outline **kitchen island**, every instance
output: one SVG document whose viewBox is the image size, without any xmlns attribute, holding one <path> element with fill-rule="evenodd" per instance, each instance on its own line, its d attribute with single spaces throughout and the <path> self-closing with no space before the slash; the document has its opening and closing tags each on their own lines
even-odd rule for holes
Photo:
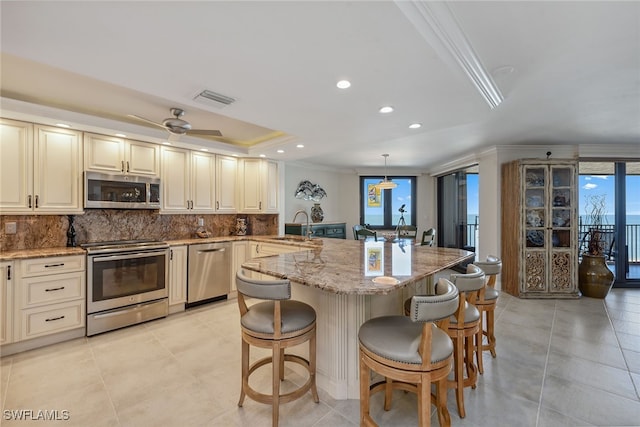
<svg viewBox="0 0 640 427">
<path fill-rule="evenodd" d="M 292 298 L 310 304 L 317 311 L 317 384 L 335 399 L 359 399 L 358 341 L 357 335 L 360 325 L 370 318 L 393 314 L 402 314 L 404 300 L 417 293 L 425 293 L 432 280 L 433 274 L 474 258 L 474 253 L 458 249 L 417 246 L 408 241 L 390 242 L 320 239 L 321 243 L 297 252 L 252 259 L 242 265 L 245 269 L 268 276 L 289 279 L 292 284 Z"/>
</svg>

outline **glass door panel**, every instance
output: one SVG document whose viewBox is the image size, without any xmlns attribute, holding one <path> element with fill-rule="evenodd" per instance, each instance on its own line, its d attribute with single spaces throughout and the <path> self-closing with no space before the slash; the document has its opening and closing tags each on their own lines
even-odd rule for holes
<svg viewBox="0 0 640 427">
<path fill-rule="evenodd" d="M 625 199 L 626 203 L 625 220 L 626 218 L 625 242 L 626 254 L 625 267 L 626 279 L 640 279 L 640 176 L 640 162 L 626 162 L 626 175 L 625 186 L 626 190 Z"/>
</svg>

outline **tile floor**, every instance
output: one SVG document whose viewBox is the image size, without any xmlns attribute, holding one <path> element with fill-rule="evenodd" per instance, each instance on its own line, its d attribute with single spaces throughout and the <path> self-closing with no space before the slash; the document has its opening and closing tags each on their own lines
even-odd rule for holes
<svg viewBox="0 0 640 427">
<path fill-rule="evenodd" d="M 235 406 L 239 395 L 240 353 L 238 310 L 234 300 L 197 308 L 163 319 L 89 338 L 85 338 L 1 358 L 1 426 L 55 425 L 74 426 L 270 426 L 270 407 L 247 399 L 243 408 Z M 502 294 L 496 314 L 497 359 L 485 355 L 485 373 L 481 376 L 476 390 L 465 389 L 467 418 L 459 419 L 453 392 L 448 393 L 452 425 L 471 426 L 640 426 L 640 290 L 614 290 L 604 301 L 586 298 L 575 300 L 522 300 Z M 359 421 L 359 400 L 335 401 L 320 389 L 320 404 L 314 404 L 310 396 L 281 406 L 281 426 L 357 426 Z M 412 426 L 417 424 L 415 395 L 396 391 L 392 410 L 384 413 L 380 394 L 374 397 L 372 414 L 381 426 Z M 56 422 L 9 420 L 7 410 L 68 410 L 69 420 Z M 268 390 L 270 378 L 268 369 L 263 368 L 254 385 Z M 302 379 L 288 369 L 284 387 Z M 431 424 L 438 425 L 435 413 Z"/>
</svg>

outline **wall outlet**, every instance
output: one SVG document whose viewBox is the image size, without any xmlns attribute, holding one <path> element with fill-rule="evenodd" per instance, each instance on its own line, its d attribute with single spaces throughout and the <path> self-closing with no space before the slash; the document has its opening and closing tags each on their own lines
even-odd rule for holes
<svg viewBox="0 0 640 427">
<path fill-rule="evenodd" d="M 5 233 L 8 234 L 16 234 L 17 232 L 17 223 L 15 222 L 9 222 L 5 223 Z"/>
</svg>

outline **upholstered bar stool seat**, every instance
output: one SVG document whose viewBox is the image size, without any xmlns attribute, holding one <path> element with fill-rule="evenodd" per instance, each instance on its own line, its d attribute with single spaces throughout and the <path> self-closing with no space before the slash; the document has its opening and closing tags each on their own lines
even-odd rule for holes
<svg viewBox="0 0 640 427">
<path fill-rule="evenodd" d="M 458 412 L 462 419 L 466 416 L 464 405 L 464 387 L 471 387 L 475 390 L 477 383 L 477 368 L 474 362 L 474 353 L 476 349 L 475 339 L 479 329 L 480 313 L 475 304 L 478 292 L 485 284 L 485 275 L 483 271 L 473 264 L 467 264 L 467 274 L 451 274 L 450 279 L 460 292 L 459 306 L 456 312 L 451 318 L 447 331 L 454 344 L 454 379 L 447 382 L 449 387 L 455 389 Z"/>
<path fill-rule="evenodd" d="M 478 370 L 481 374 L 484 372 L 482 355 L 484 351 L 490 351 L 492 357 L 496 358 L 496 340 L 494 330 L 494 315 L 499 293 L 495 288 L 496 278 L 501 272 L 502 261 L 496 256 L 489 255 L 484 262 L 476 262 L 475 265 L 482 269 L 487 278 L 485 286 L 479 291 L 476 305 L 480 312 L 480 325 L 476 340 L 478 349 L 476 353 Z M 487 336 L 487 344 L 484 344 L 483 336 Z"/>
<path fill-rule="evenodd" d="M 242 387 L 238 406 L 242 407 L 245 395 L 258 402 L 272 404 L 272 425 L 277 427 L 279 419 L 279 405 L 299 398 L 310 390 L 315 403 L 319 402 L 315 380 L 316 360 L 316 313 L 312 307 L 299 301 L 290 301 L 291 289 L 289 280 L 258 280 L 250 278 L 243 269 L 236 274 L 236 284 L 241 317 L 242 345 Z M 305 384 L 293 391 L 285 394 L 280 394 L 280 381 L 284 379 L 284 361 L 296 363 L 306 368 L 309 376 Z M 259 393 L 249 385 L 249 377 L 257 368 L 272 363 L 272 394 Z M 250 345 L 272 349 L 272 355 L 261 359 L 250 365 Z M 296 355 L 285 354 L 285 349 L 309 341 L 309 353 L 308 360 Z M 248 307 L 244 297 L 250 297 L 267 301 L 256 303 Z"/>
<path fill-rule="evenodd" d="M 431 402 L 436 405 L 440 426 L 450 426 L 450 416 L 446 405 L 447 377 L 450 371 L 453 357 L 453 344 L 446 332 L 434 323 L 440 321 L 444 323 L 439 326 L 446 328 L 450 317 L 458 308 L 458 291 L 452 283 L 445 279 L 440 279 L 435 288 L 436 295 L 412 297 L 410 316 L 387 316 L 370 319 L 359 328 L 360 392 L 360 426 L 376 426 L 375 422 L 370 415 L 370 395 L 385 390 L 385 411 L 391 408 L 391 395 L 393 388 L 417 393 L 419 426 L 429 426 Z M 386 378 L 370 386 L 370 374 L 371 370 Z M 432 394 L 431 383 L 436 383 L 436 392 Z"/>
</svg>

